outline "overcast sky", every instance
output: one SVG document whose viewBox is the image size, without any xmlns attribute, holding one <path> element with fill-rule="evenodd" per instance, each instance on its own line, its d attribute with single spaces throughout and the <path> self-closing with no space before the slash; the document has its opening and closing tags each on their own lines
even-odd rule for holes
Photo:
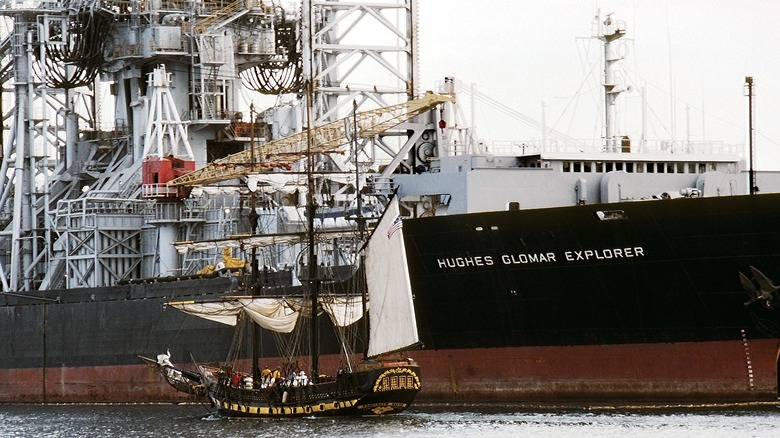
<svg viewBox="0 0 780 438">
<path fill-rule="evenodd" d="M 780 25 L 780 0 L 690 0 L 686 1 L 572 0 L 419 0 L 419 28 L 420 90 L 430 89 L 445 76 L 451 76 L 529 117 L 541 121 L 543 108 L 546 124 L 575 138 L 598 138 L 601 131 L 600 103 L 601 43 L 589 38 L 596 13 L 626 22 L 627 33 L 619 53 L 625 55 L 625 83 L 634 89 L 618 97 L 625 107 L 635 107 L 620 113 L 619 133 L 638 138 L 642 130 L 642 88 L 646 99 L 644 133 L 649 140 L 716 141 L 731 144 L 747 144 L 747 101 L 744 84 L 746 75 L 755 78 L 754 122 L 758 168 L 780 168 Z M 541 135 L 477 102 L 476 121 L 478 135 L 488 141 L 523 140 Z"/>
</svg>

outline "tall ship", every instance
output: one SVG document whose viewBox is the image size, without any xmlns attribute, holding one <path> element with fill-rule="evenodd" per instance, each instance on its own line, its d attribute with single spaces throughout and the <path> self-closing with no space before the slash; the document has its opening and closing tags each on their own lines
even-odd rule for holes
<svg viewBox="0 0 780 438">
<path fill-rule="evenodd" d="M 290 339 L 263 335 L 234 349 L 236 330 L 173 309 L 175 303 L 214 302 L 237 296 L 294 296 L 314 280 L 346 285 L 361 275 L 361 250 L 391 197 L 399 201 L 405 251 L 400 263 L 407 268 L 421 350 L 412 352 L 421 380 L 408 383 L 418 400 L 544 402 L 720 402 L 777 400 L 780 365 L 780 174 L 755 171 L 752 155 L 707 144 L 652 142 L 622 135 L 612 121 L 621 95 L 614 44 L 627 33 L 623 21 L 598 18 L 592 35 L 604 44 L 604 134 L 594 145 L 544 128 L 542 138 L 510 149 L 484 144 L 458 122 L 457 81 L 447 77 L 432 94 L 419 91 L 416 2 L 265 1 L 185 2 L 14 2 L 0 8 L 7 30 L 2 46 L 3 106 L 9 109 L 3 139 L 0 252 L 0 402 L 122 402 L 194 400 L 199 391 L 177 392 L 138 356 L 164 355 L 176 370 L 193 373 L 193 363 L 254 368 L 253 349 L 262 351 L 267 364 L 288 362 Z M 342 326 L 330 318 L 316 318 L 319 336 L 295 353 L 316 353 L 322 362 L 302 367 L 335 375 L 358 358 L 368 357 L 371 317 Z M 316 228 L 321 240 L 307 241 L 305 232 Z M 411 366 L 403 349 L 391 352 Z M 380 308 L 384 302 L 371 300 L 363 307 Z"/>
<path fill-rule="evenodd" d="M 244 340 L 243 331 L 248 330 L 252 359 L 247 369 L 238 369 L 237 356 L 215 368 L 197 363 L 191 371 L 174 366 L 167 351 L 156 358 L 140 357 L 177 391 L 208 398 L 218 415 L 263 418 L 283 418 L 307 416 L 380 416 L 400 413 L 410 405 L 421 388 L 420 369 L 413 359 L 397 354 L 419 346 L 419 342 L 404 247 L 403 230 L 398 225 L 401 210 L 395 197 L 388 206 L 366 244 L 352 275 L 346 282 L 318 275 L 319 266 L 309 263 L 308 284 L 298 294 L 284 287 L 257 291 L 257 281 L 249 281 L 246 295 L 226 296 L 216 300 L 172 302 L 167 305 L 189 314 L 237 327 L 231 351 L 238 351 Z M 319 372 L 319 350 L 315 345 L 319 334 L 319 314 L 328 316 L 335 326 L 344 329 L 365 318 L 367 345 L 364 359 L 354 363 L 348 354 L 335 375 Z M 260 330 L 279 336 L 285 363 L 272 369 L 267 365 L 261 366 Z M 300 354 L 302 343 L 312 343 L 311 356 L 302 358 Z M 309 216 L 309 240 L 315 240 L 313 216 Z M 340 336 L 341 347 L 345 352 L 350 348 L 345 336 Z M 308 259 L 316 257 L 315 244 L 308 247 Z M 301 326 L 309 326 L 308 337 L 301 333 Z"/>
</svg>

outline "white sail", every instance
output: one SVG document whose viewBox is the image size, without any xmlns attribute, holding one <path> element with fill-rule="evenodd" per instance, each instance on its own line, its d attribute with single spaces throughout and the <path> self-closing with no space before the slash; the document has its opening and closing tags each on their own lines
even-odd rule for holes
<svg viewBox="0 0 780 438">
<path fill-rule="evenodd" d="M 242 312 L 263 328 L 280 333 L 288 333 L 293 330 L 301 314 L 310 315 L 310 302 L 302 298 L 244 298 L 215 302 L 173 302 L 168 305 L 186 313 L 206 319 L 233 326 L 237 325 L 238 315 Z M 319 300 L 322 309 L 328 314 L 335 325 L 343 327 L 354 323 L 362 317 L 362 297 L 322 296 Z"/>
<path fill-rule="evenodd" d="M 200 303 L 194 302 L 176 302 L 168 303 L 167 305 L 175 308 L 185 313 L 224 324 L 234 326 L 237 324 L 237 316 L 241 311 L 241 307 L 240 303 L 233 301 L 224 301 L 222 302 L 204 302 Z"/>
<path fill-rule="evenodd" d="M 325 312 L 329 315 L 334 325 L 341 327 L 345 327 L 350 325 L 362 318 L 363 314 L 363 305 L 361 296 L 346 297 L 344 296 L 321 296 L 319 300 L 320 305 Z"/>
<path fill-rule="evenodd" d="M 185 254 L 189 251 L 202 251 L 226 248 L 240 248 L 245 250 L 251 248 L 260 248 L 280 244 L 293 244 L 302 242 L 305 237 L 305 233 L 284 233 L 280 234 L 248 235 L 218 239 L 199 241 L 195 242 L 189 241 L 175 242 L 172 244 L 180 254 Z M 331 240 L 339 238 L 352 236 L 355 232 L 351 231 L 332 231 L 319 233 L 319 236 L 324 239 Z"/>
<path fill-rule="evenodd" d="M 199 303 L 191 302 L 175 302 L 168 305 L 186 313 L 206 319 L 233 326 L 237 324 L 238 316 L 242 311 L 257 324 L 269 330 L 284 333 L 288 333 L 292 331 L 300 314 L 301 300 L 293 300 L 282 298 L 247 298 L 243 299 Z"/>
<path fill-rule="evenodd" d="M 300 315 L 300 304 L 300 300 L 293 300 L 273 298 L 249 298 L 239 300 L 246 315 L 250 317 L 255 323 L 268 330 L 280 333 L 289 333 L 293 330 Z"/>
<path fill-rule="evenodd" d="M 413 346 L 419 343 L 405 250 L 400 210 L 397 200 L 394 196 L 368 243 L 366 251 L 366 271 L 369 301 L 371 305 L 369 310 L 370 326 L 368 356 L 372 357 L 385 353 L 397 351 Z"/>
</svg>

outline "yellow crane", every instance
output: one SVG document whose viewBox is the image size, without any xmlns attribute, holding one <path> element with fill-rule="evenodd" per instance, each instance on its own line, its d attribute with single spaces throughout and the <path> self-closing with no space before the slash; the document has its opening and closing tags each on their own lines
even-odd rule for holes
<svg viewBox="0 0 780 438">
<path fill-rule="evenodd" d="M 168 186 L 190 186 L 207 184 L 236 178 L 265 169 L 288 166 L 306 156 L 308 152 L 307 130 L 297 134 L 262 144 L 249 150 L 233 154 L 209 164 L 199 169 L 181 176 L 168 182 Z M 357 136 L 363 138 L 370 138 L 377 135 L 443 103 L 455 101 L 455 95 L 444 95 L 428 92 L 424 97 L 399 104 L 356 113 Z M 311 153 L 323 153 L 331 151 L 349 142 L 347 135 L 347 127 L 344 118 L 311 129 L 312 140 Z"/>
</svg>

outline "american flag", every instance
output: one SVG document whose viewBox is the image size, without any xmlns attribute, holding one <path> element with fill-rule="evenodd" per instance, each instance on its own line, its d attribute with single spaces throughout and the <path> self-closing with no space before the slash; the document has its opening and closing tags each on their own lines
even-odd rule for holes
<svg viewBox="0 0 780 438">
<path fill-rule="evenodd" d="M 402 223 L 402 216 L 399 215 L 394 221 L 389 229 L 388 228 L 387 235 L 388 239 L 391 238 L 393 234 L 403 226 Z"/>
</svg>

